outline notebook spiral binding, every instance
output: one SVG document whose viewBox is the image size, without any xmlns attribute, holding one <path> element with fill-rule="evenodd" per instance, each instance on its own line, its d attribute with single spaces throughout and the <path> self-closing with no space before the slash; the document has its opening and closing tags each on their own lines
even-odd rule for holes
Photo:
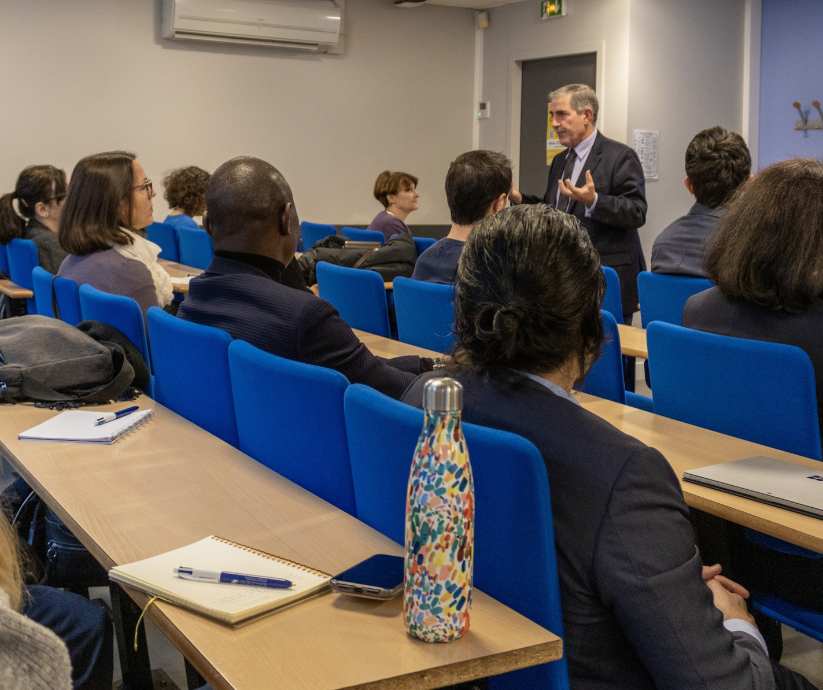
<svg viewBox="0 0 823 690">
<path fill-rule="evenodd" d="M 211 538 L 241 550 L 261 556 L 261 557 L 293 567 L 298 570 L 320 577 L 331 577 L 331 575 L 322 571 L 307 566 L 285 558 L 276 556 L 261 550 L 241 544 L 232 540 L 213 535 Z"/>
</svg>

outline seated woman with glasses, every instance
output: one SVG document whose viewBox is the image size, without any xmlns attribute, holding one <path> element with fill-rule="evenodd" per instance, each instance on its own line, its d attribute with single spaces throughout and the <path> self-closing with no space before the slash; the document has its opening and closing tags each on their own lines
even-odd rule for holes
<svg viewBox="0 0 823 690">
<path fill-rule="evenodd" d="M 5 244 L 16 238 L 29 239 L 36 243 L 38 250 L 39 264 L 52 273 L 56 273 L 66 254 L 60 245 L 57 234 L 61 214 L 66 194 L 66 177 L 64 171 L 50 165 L 34 165 L 26 168 L 20 173 L 13 192 L 0 197 L 0 244 Z"/>
<path fill-rule="evenodd" d="M 147 177 L 141 164 L 132 153 L 116 151 L 92 155 L 81 160 L 73 170 L 59 230 L 60 243 L 69 254 L 61 266 L 59 274 L 80 284 L 87 283 L 103 291 L 134 298 L 144 311 L 153 306 L 166 307 L 172 303 L 172 282 L 158 261 L 160 247 L 135 233 L 153 223 L 153 184 Z"/>
<path fill-rule="evenodd" d="M 803 678 L 770 663 L 764 642 L 745 606 L 746 590 L 720 575 L 720 566 L 702 567 L 678 481 L 666 459 L 656 450 L 623 433 L 582 407 L 571 390 L 598 355 L 602 334 L 599 310 L 605 287 L 598 253 L 576 217 L 539 205 L 519 205 L 483 219 L 470 234 L 461 255 L 455 287 L 455 328 L 457 347 L 446 372 L 464 385 L 464 420 L 516 433 L 531 441 L 543 455 L 550 486 L 564 622 L 564 647 L 572 687 L 633 690 L 676 689 L 812 688 Z M 420 406 L 424 382 L 441 371 L 421 376 L 404 394 L 404 401 Z"/>
<path fill-rule="evenodd" d="M 205 195 L 210 176 L 208 172 L 196 166 L 188 166 L 171 171 L 163 180 L 164 196 L 170 208 L 170 212 L 163 222 L 172 225 L 177 228 L 203 229 L 193 218 L 197 216 L 203 216 L 206 210 Z"/>
</svg>

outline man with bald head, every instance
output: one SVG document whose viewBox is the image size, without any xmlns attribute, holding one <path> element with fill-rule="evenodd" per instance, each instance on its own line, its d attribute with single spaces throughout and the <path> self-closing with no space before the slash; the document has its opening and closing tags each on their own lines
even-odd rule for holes
<svg viewBox="0 0 823 690">
<path fill-rule="evenodd" d="M 214 259 L 205 272 L 191 281 L 188 294 L 177 313 L 180 318 L 226 330 L 233 338 L 244 340 L 264 350 L 286 358 L 331 368 L 341 372 L 353 383 L 365 383 L 397 399 L 420 371 L 431 368 L 431 362 L 415 357 L 404 357 L 387 360 L 373 356 L 330 305 L 307 290 L 299 271 L 289 269 L 299 237 L 299 222 L 290 187 L 280 172 L 267 162 L 253 157 L 237 157 L 221 165 L 211 176 L 206 194 L 208 212 L 204 223 L 214 242 Z"/>
</svg>

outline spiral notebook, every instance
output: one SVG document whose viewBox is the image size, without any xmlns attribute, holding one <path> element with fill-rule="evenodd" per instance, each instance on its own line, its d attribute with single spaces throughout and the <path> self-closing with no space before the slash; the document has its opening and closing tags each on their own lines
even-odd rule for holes
<svg viewBox="0 0 823 690">
<path fill-rule="evenodd" d="M 166 601 L 232 625 L 291 604 L 320 592 L 328 587 L 331 576 L 315 569 L 212 535 L 189 545 L 142 560 L 112 568 L 109 572 L 110 579 Z M 181 565 L 205 570 L 228 571 L 288 579 L 295 584 L 290 590 L 232 584 L 217 584 L 180 579 L 173 570 Z"/>
<path fill-rule="evenodd" d="M 30 440 L 66 441 L 111 444 L 121 436 L 134 429 L 149 418 L 153 411 L 149 409 L 135 412 L 101 425 L 96 425 L 96 421 L 100 417 L 101 411 L 71 410 L 62 412 L 44 422 L 18 434 L 19 439 Z"/>
</svg>

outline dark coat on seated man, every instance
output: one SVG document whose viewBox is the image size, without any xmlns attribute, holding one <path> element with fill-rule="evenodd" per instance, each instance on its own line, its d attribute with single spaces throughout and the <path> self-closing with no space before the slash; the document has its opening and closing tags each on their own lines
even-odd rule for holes
<svg viewBox="0 0 823 690">
<path fill-rule="evenodd" d="M 603 335 L 600 314 L 605 282 L 596 248 L 576 218 L 543 205 L 520 205 L 486 218 L 472 232 L 466 242 L 455 283 L 455 351 L 448 373 L 463 385 L 463 417 L 466 421 L 515 433 L 533 442 L 546 464 L 551 500 L 564 625 L 563 641 L 572 690 L 744 690 L 811 687 L 802 677 L 770 663 L 764 641 L 745 605 L 746 590 L 721 575 L 719 565 L 702 565 L 677 477 L 661 453 L 622 432 L 579 405 L 571 390 L 598 352 Z M 421 377 L 404 395 L 404 401 L 420 406 L 425 381 L 434 373 Z"/>
<path fill-rule="evenodd" d="M 750 154 L 743 138 L 738 134 L 719 127 L 713 127 L 701 131 L 693 138 L 686 150 L 685 159 L 686 176 L 684 184 L 689 192 L 694 195 L 696 202 L 685 216 L 680 217 L 664 229 L 656 239 L 652 248 L 651 271 L 660 273 L 704 277 L 708 275 L 704 264 L 708 244 L 726 210 L 726 205 L 738 189 L 749 178 L 751 166 Z"/>
<path fill-rule="evenodd" d="M 215 255 L 210 267 L 200 276 L 191 281 L 188 295 L 178 311 L 180 318 L 223 329 L 233 337 L 247 341 L 259 348 L 286 358 L 336 369 L 353 382 L 366 384 L 397 398 L 417 373 L 432 367 L 430 361 L 416 357 L 405 357 L 387 360 L 374 356 L 359 340 L 330 304 L 307 291 L 298 272 L 289 268 L 299 230 L 290 190 L 285 180 L 275 168 L 257 158 L 243 157 L 230 160 L 218 168 L 211 177 L 207 193 L 208 215 L 205 222 L 214 239 Z"/>
</svg>

